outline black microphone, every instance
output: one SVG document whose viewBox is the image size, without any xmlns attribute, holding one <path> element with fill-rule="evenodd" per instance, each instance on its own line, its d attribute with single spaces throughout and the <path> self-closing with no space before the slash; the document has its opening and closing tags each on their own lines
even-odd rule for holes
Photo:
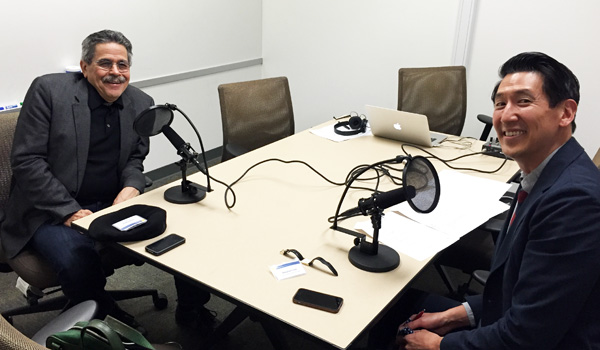
<svg viewBox="0 0 600 350">
<path fill-rule="evenodd" d="M 161 128 L 163 133 L 177 150 L 177 154 L 179 155 L 187 161 L 192 161 L 200 171 L 204 172 L 196 158 L 197 158 L 197 154 L 189 144 L 185 142 L 177 132 L 168 125 L 166 125 Z"/>
<path fill-rule="evenodd" d="M 412 198 L 416 197 L 416 189 L 412 186 L 407 186 L 404 188 L 400 188 L 390 191 L 372 195 L 372 197 L 360 199 L 357 207 L 346 211 L 341 215 L 345 216 L 351 216 L 357 214 L 368 215 L 368 212 L 375 209 L 383 210 Z"/>
</svg>

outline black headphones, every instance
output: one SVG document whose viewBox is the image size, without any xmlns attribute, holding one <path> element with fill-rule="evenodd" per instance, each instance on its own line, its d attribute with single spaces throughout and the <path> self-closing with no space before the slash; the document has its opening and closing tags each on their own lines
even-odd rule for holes
<svg viewBox="0 0 600 350">
<path fill-rule="evenodd" d="M 344 136 L 350 136 L 365 132 L 368 122 L 366 118 L 362 118 L 357 115 L 355 116 L 351 116 L 348 121 L 341 122 L 337 122 L 334 126 L 334 130 L 336 134 Z"/>
</svg>

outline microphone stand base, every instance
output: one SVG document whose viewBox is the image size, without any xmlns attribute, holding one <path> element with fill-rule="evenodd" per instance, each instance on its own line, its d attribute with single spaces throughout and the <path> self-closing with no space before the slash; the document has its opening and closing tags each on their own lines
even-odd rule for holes
<svg viewBox="0 0 600 350">
<path fill-rule="evenodd" d="M 207 192 L 205 187 L 196 184 L 188 181 L 186 190 L 182 185 L 175 186 L 168 189 L 164 192 L 164 199 L 169 202 L 177 204 L 186 204 L 195 203 L 200 201 L 205 198 Z"/>
<path fill-rule="evenodd" d="M 363 270 L 371 272 L 387 272 L 393 270 L 399 266 L 400 260 L 399 254 L 393 249 L 384 245 L 379 245 L 378 248 L 377 254 L 373 255 L 365 253 L 360 251 L 360 245 L 351 248 L 348 255 L 349 261 L 356 267 Z"/>
</svg>

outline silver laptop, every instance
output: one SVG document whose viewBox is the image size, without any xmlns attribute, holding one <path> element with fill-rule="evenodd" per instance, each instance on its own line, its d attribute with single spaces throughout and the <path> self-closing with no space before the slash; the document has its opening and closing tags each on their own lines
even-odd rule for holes
<svg viewBox="0 0 600 350">
<path fill-rule="evenodd" d="M 438 146 L 446 137 L 446 135 L 437 133 L 430 132 L 427 118 L 425 115 L 385 108 L 367 105 L 365 106 L 367 118 L 373 135 L 413 144 L 429 147 Z"/>
</svg>

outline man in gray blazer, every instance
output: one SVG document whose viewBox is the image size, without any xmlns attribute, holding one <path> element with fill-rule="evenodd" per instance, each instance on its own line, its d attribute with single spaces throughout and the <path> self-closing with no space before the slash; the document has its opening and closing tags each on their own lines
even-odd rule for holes
<svg viewBox="0 0 600 350">
<path fill-rule="evenodd" d="M 499 236 L 489 276 L 482 295 L 468 297 L 466 303 L 441 312 L 425 313 L 401 326 L 416 330 L 400 339 L 408 349 L 600 349 L 600 219 L 600 173 L 583 149 L 572 136 L 575 126 L 574 121 L 579 101 L 579 81 L 567 67 L 545 54 L 532 52 L 520 54 L 508 60 L 500 69 L 501 79 L 493 93 L 494 111 L 493 120 L 503 151 L 517 162 L 523 173 L 520 190 L 510 210 L 511 214 Z M 471 330 L 454 331 L 469 326 Z"/>
<path fill-rule="evenodd" d="M 149 139 L 136 134 L 133 129 L 134 118 L 141 112 L 153 104 L 152 98 L 137 88 L 129 86 L 132 45 L 124 35 L 116 31 L 104 30 L 88 36 L 82 43 L 81 73 L 67 73 L 51 74 L 35 78 L 26 95 L 15 132 L 11 160 L 13 175 L 11 194 L 6 207 L 6 218 L 0 229 L 2 244 L 8 257 L 12 258 L 28 245 L 45 257 L 57 272 L 64 294 L 74 302 L 90 299 L 98 301 L 103 314 L 122 312 L 104 289 L 106 281 L 103 269 L 92 239 L 70 228 L 72 222 L 96 211 L 132 198 L 143 192 L 145 184 L 142 163 L 149 150 Z M 208 301 L 209 293 L 204 293 L 202 303 Z"/>
</svg>

